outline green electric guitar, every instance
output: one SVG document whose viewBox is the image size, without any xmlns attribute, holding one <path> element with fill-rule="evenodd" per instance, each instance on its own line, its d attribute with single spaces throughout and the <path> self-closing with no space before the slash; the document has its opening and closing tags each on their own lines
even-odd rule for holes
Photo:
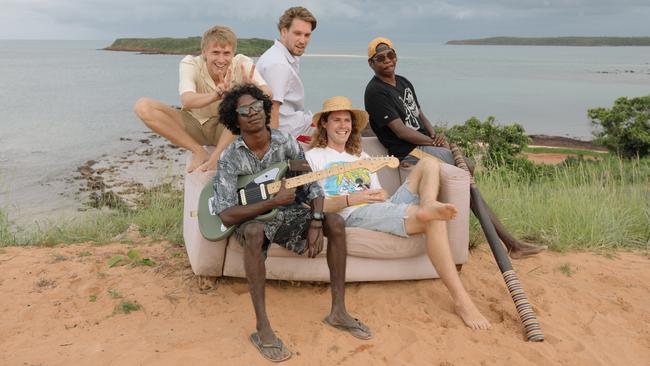
<svg viewBox="0 0 650 366">
<path fill-rule="evenodd" d="M 288 165 L 285 161 L 273 165 L 261 172 L 253 175 L 240 176 L 237 181 L 237 195 L 239 205 L 248 205 L 272 198 L 280 189 L 281 181 L 288 169 Z M 337 165 L 325 170 L 303 174 L 298 176 L 286 179 L 285 187 L 289 189 L 320 180 L 330 176 L 341 174 L 360 168 L 373 172 L 387 166 L 394 168 L 398 167 L 399 163 L 398 159 L 394 157 L 373 157 Z M 212 201 L 214 197 L 212 182 L 209 182 L 203 189 L 200 195 L 198 209 L 198 219 L 200 231 L 205 238 L 212 241 L 217 241 L 227 238 L 236 229 L 237 225 L 225 226 L 216 212 L 212 208 Z M 275 216 L 277 208 L 256 218 L 259 220 L 270 220 Z"/>
</svg>

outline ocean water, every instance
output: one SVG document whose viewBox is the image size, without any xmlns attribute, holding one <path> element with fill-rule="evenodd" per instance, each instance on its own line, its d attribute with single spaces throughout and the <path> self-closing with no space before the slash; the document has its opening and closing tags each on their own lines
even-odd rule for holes
<svg viewBox="0 0 650 366">
<path fill-rule="evenodd" d="M 143 137 L 146 129 L 133 114 L 133 104 L 140 96 L 148 96 L 178 106 L 178 63 L 182 56 L 156 55 L 101 51 L 111 41 L 1 41 L 0 47 L 0 207 L 9 213 L 11 219 L 21 220 L 52 216 L 80 205 L 61 191 L 71 189 L 64 179 L 73 175 L 77 166 L 88 160 L 118 154 L 137 143 L 120 141 L 120 137 Z M 586 114 L 588 108 L 609 106 L 620 96 L 639 96 L 650 94 L 650 47 L 604 47 L 592 48 L 570 47 L 449 46 L 437 44 L 396 44 L 398 59 L 397 73 L 405 76 L 413 82 L 423 110 L 432 122 L 450 125 L 461 123 L 473 115 L 483 119 L 492 114 L 502 124 L 517 122 L 523 125 L 527 132 L 589 138 L 591 129 Z M 356 106 L 363 107 L 363 92 L 372 72 L 367 64 L 364 44 L 319 44 L 315 40 L 301 61 L 301 74 L 306 91 L 306 105 L 316 112 L 325 98 L 335 95 L 347 95 Z"/>
</svg>

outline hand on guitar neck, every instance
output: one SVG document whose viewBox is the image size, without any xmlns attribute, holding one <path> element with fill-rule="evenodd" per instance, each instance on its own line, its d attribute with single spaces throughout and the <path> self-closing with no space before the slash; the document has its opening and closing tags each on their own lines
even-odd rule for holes
<svg viewBox="0 0 650 366">
<path fill-rule="evenodd" d="M 278 191 L 272 198 L 251 204 L 247 205 L 239 205 L 228 208 L 219 214 L 219 216 L 223 224 L 227 226 L 236 225 L 254 218 L 262 214 L 272 210 L 278 207 L 288 205 L 294 202 L 296 197 L 295 188 L 286 188 L 286 179 L 282 179 L 280 187 Z"/>
</svg>

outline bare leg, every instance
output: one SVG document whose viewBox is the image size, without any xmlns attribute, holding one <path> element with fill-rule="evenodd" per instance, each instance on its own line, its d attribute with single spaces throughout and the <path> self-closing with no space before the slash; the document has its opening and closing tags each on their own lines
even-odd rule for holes
<svg viewBox="0 0 650 366">
<path fill-rule="evenodd" d="M 327 260 L 330 274 L 332 301 L 332 306 L 330 314 L 324 320 L 331 325 L 348 331 L 357 338 L 368 339 L 372 338 L 372 333 L 369 328 L 359 321 L 348 314 L 345 305 L 345 282 L 347 251 L 345 235 L 345 223 L 341 216 L 333 213 L 327 213 L 323 225 L 324 235 L 328 238 L 327 255 Z"/>
<path fill-rule="evenodd" d="M 474 330 L 490 328 L 489 321 L 480 313 L 466 291 L 461 281 L 452 258 L 449 244 L 447 230 L 445 221 L 428 218 L 432 215 L 422 215 L 422 210 L 434 204 L 440 204 L 437 200 L 439 185 L 439 163 L 433 159 L 421 159 L 409 176 L 407 186 L 411 192 L 418 192 L 422 207 L 411 205 L 407 211 L 407 217 L 405 221 L 405 226 L 408 234 L 425 233 L 426 237 L 427 253 L 431 262 L 445 285 L 448 289 L 454 301 L 456 313 L 461 317 L 467 326 Z M 456 207 L 449 205 L 454 210 L 453 217 L 457 212 Z M 425 216 L 429 220 L 421 220 Z"/>
<path fill-rule="evenodd" d="M 216 170 L 217 163 L 219 159 L 221 154 L 225 149 L 236 137 L 228 129 L 224 129 L 219 138 L 219 140 L 215 149 L 208 160 L 199 167 L 199 170 L 204 172 L 210 170 Z"/>
<path fill-rule="evenodd" d="M 496 230 L 498 235 L 508 250 L 511 258 L 516 259 L 525 257 L 539 253 L 548 247 L 544 245 L 534 245 L 522 242 L 513 237 L 506 229 L 482 197 L 477 198 L 481 199 Z M 440 159 L 449 164 L 456 166 L 455 160 L 450 150 L 448 149 L 441 149 L 424 147 L 424 151 Z M 469 170 L 472 175 L 474 174 L 474 170 L 475 164 L 469 159 L 463 156 L 463 159 Z M 472 210 L 476 217 L 477 215 L 477 210 L 472 206 Z M 435 159 L 420 159 L 423 160 L 437 160 Z"/>
<path fill-rule="evenodd" d="M 265 260 L 262 249 L 263 243 L 263 223 L 253 222 L 247 224 L 244 230 L 244 265 L 250 293 L 256 317 L 256 323 L 257 335 L 263 344 L 273 344 L 277 342 L 277 338 L 269 322 L 265 307 Z M 273 359 L 281 359 L 286 358 L 286 354 L 281 348 L 267 348 L 264 353 Z"/>
<path fill-rule="evenodd" d="M 447 220 L 452 219 L 457 215 L 458 211 L 455 206 L 437 201 L 437 197 L 439 186 L 440 163 L 434 159 L 422 159 L 414 167 L 407 180 L 407 187 L 410 191 L 418 194 L 420 198 L 420 205 L 415 213 L 415 217 L 422 222 L 433 220 Z"/>
<path fill-rule="evenodd" d="M 443 282 L 448 289 L 455 303 L 455 310 L 468 327 L 474 330 L 485 329 L 490 329 L 490 323 L 480 312 L 469 296 L 461 281 L 452 258 L 448 240 L 448 236 L 445 222 L 436 220 L 427 223 L 425 232 L 427 245 L 427 253 L 431 261 Z"/>
<path fill-rule="evenodd" d="M 425 232 L 426 237 L 427 253 L 431 262 L 435 268 L 443 282 L 449 291 L 454 301 L 456 313 L 460 316 L 467 326 L 474 330 L 485 329 L 490 329 L 490 322 L 483 316 L 474 304 L 461 281 L 451 254 L 448 238 L 447 230 L 445 221 L 438 220 L 434 220 L 424 223 L 414 218 L 409 212 L 415 212 L 417 206 L 411 206 L 407 212 L 409 215 L 405 223 L 408 235 Z"/>
<path fill-rule="evenodd" d="M 508 250 L 510 257 L 516 259 L 524 258 L 538 253 L 547 249 L 547 245 L 535 245 L 519 241 L 509 233 L 482 197 L 478 197 L 483 201 L 483 205 L 487 212 L 491 222 L 492 222 L 499 237 Z M 473 205 L 471 207 L 475 215 L 477 215 L 477 211 Z"/>
<path fill-rule="evenodd" d="M 176 145 L 183 147 L 193 152 L 194 156 L 191 163 L 187 168 L 187 172 L 191 172 L 208 160 L 209 156 L 206 150 L 185 131 L 182 121 L 180 112 L 162 103 L 152 99 L 146 98 L 141 98 L 136 103 L 134 109 L 136 114 L 150 129 L 164 137 Z"/>
</svg>

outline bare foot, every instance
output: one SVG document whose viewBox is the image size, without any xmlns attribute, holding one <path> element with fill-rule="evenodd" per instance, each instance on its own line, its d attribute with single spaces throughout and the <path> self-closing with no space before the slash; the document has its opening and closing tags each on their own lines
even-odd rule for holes
<svg viewBox="0 0 650 366">
<path fill-rule="evenodd" d="M 193 151 L 193 155 L 190 163 L 187 167 L 186 172 L 191 173 L 209 159 L 209 156 L 206 151 L 202 148 L 201 149 L 198 153 Z"/>
<path fill-rule="evenodd" d="M 459 302 L 455 304 L 455 311 L 461 318 L 467 326 L 473 330 L 486 330 L 491 328 L 491 324 L 480 312 L 472 301 L 469 299 L 463 302 Z"/>
<path fill-rule="evenodd" d="M 511 258 L 515 259 L 519 259 L 523 258 L 537 254 L 542 251 L 546 250 L 548 247 L 545 245 L 535 245 L 528 243 L 522 242 L 517 246 L 511 248 L 509 254 Z"/>
<path fill-rule="evenodd" d="M 420 221 L 427 222 L 433 220 L 450 220 L 456 217 L 458 211 L 456 207 L 452 204 L 437 202 L 435 202 L 430 204 L 426 204 L 419 207 L 416 213 L 416 218 Z"/>
<path fill-rule="evenodd" d="M 211 156 L 208 160 L 198 167 L 198 168 L 201 172 L 212 171 L 216 170 L 217 163 L 219 159 L 219 156 Z"/>
</svg>

